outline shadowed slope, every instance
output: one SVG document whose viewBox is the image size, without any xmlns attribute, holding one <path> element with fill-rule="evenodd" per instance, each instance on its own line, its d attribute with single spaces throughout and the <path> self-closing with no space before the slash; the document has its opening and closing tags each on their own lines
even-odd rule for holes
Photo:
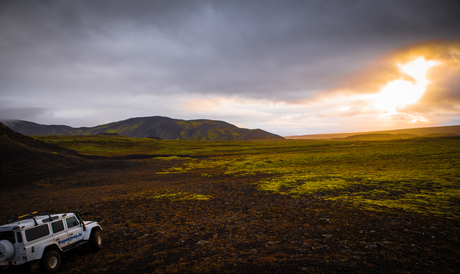
<svg viewBox="0 0 460 274">
<path fill-rule="evenodd" d="M 84 162 L 85 160 L 79 157 L 77 152 L 73 151 L 29 137 L 13 131 L 7 127 L 2 123 L 0 123 L 0 173 L 6 173 L 29 170 L 34 170 Z"/>
</svg>

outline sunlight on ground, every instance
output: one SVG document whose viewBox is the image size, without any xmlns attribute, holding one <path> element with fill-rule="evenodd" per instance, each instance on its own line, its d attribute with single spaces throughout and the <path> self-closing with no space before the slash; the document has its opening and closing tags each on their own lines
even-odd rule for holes
<svg viewBox="0 0 460 274">
<path fill-rule="evenodd" d="M 396 80 L 388 83 L 381 91 L 381 92 L 374 96 L 375 101 L 372 105 L 376 108 L 385 111 L 387 115 L 391 115 L 400 114 L 397 109 L 417 102 L 425 92 L 427 85 L 431 82 L 426 78 L 426 74 L 429 68 L 440 63 L 432 60 L 428 61 L 421 57 L 413 61 L 405 64 L 398 64 L 400 71 L 410 76 L 414 80 Z M 418 121 L 427 121 L 427 119 L 423 117 L 410 116 L 413 122 Z"/>
</svg>

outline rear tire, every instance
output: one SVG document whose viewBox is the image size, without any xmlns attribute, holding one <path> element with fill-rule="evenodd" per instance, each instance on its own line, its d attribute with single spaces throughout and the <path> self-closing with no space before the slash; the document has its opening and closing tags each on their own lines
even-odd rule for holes
<svg viewBox="0 0 460 274">
<path fill-rule="evenodd" d="M 90 248 L 94 251 L 98 251 L 101 249 L 102 243 L 102 238 L 100 234 L 100 230 L 96 229 L 92 231 L 90 236 L 89 243 Z"/>
<path fill-rule="evenodd" d="M 60 253 L 55 250 L 49 250 L 42 258 L 41 262 L 42 264 L 42 269 L 47 273 L 53 273 L 57 272 L 60 267 L 61 263 L 61 257 Z"/>
</svg>

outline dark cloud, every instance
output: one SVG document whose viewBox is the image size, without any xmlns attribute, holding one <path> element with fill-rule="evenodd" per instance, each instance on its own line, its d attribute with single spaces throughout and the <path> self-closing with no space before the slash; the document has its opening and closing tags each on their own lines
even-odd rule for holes
<svg viewBox="0 0 460 274">
<path fill-rule="evenodd" d="M 459 1 L 269 1 L 186 1 L 54 0 L 40 1 L 6 0 L 0 2 L 0 96 L 19 103 L 23 97 L 36 97 L 46 101 L 46 97 L 58 95 L 64 101 L 78 93 L 95 101 L 122 94 L 198 94 L 216 96 L 233 96 L 291 102 L 310 97 L 319 92 L 343 86 L 352 74 L 363 70 L 376 58 L 401 47 L 428 40 L 460 39 L 460 5 Z"/>
</svg>

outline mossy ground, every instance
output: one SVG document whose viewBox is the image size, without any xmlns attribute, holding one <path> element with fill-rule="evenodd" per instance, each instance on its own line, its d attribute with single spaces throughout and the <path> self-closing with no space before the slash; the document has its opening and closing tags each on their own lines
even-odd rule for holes
<svg viewBox="0 0 460 274">
<path fill-rule="evenodd" d="M 1 219 L 43 209 L 60 212 L 77 208 L 89 214 L 84 219 L 100 221 L 103 226 L 104 249 L 96 254 L 74 252 L 64 258 L 63 269 L 64 273 L 107 273 L 111 272 L 142 273 L 215 272 L 250 273 L 322 272 L 381 273 L 410 272 L 457 273 L 460 269 L 460 207 L 459 180 L 460 138 L 429 138 L 398 141 L 350 142 L 286 140 L 281 141 L 222 142 L 165 141 L 108 136 L 76 137 L 39 137 L 85 154 L 117 156 L 112 159 L 101 159 L 88 164 L 33 173 L 3 176 Z M 115 158 L 128 154 L 148 154 L 152 157 L 135 160 Z M 18 199 L 25 202 L 18 205 Z"/>
<path fill-rule="evenodd" d="M 437 214 L 456 219 L 460 219 L 460 138 L 424 138 L 390 141 L 349 142 L 288 140 L 284 141 L 224 142 L 164 141 L 136 138 L 97 136 L 91 137 L 60 137 L 42 137 L 42 139 L 84 153 L 117 156 L 125 154 L 140 154 L 205 156 L 213 158 L 188 161 L 181 165 L 162 170 L 157 174 L 185 173 L 195 169 L 211 168 L 220 170 L 223 174 L 231 174 L 235 176 L 263 174 L 270 175 L 267 180 L 256 182 L 261 190 L 294 195 L 320 195 L 327 199 L 337 200 L 374 210 L 384 210 L 401 209 L 412 212 Z"/>
</svg>

